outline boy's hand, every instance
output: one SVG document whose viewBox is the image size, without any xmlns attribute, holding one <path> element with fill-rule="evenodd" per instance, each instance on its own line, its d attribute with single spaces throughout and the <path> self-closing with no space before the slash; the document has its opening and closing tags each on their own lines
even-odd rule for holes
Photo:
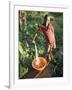
<svg viewBox="0 0 72 90">
<path fill-rule="evenodd" d="M 35 40 L 33 40 L 32 43 L 35 44 Z"/>
<path fill-rule="evenodd" d="M 36 33 L 33 39 L 32 43 L 35 44 L 35 40 L 37 36 L 37 33 Z"/>
<path fill-rule="evenodd" d="M 56 48 L 56 44 L 54 42 L 54 50 Z"/>
</svg>

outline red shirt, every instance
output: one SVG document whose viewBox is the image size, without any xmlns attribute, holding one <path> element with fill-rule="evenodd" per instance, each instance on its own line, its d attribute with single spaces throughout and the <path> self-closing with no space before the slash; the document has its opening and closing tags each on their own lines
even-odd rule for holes
<svg viewBox="0 0 72 90">
<path fill-rule="evenodd" d="M 43 32 L 46 40 L 49 44 L 53 44 L 55 42 L 54 29 L 52 25 L 50 23 L 48 29 L 43 25 L 41 25 L 39 29 L 38 28 L 37 33 L 42 32 Z"/>
</svg>

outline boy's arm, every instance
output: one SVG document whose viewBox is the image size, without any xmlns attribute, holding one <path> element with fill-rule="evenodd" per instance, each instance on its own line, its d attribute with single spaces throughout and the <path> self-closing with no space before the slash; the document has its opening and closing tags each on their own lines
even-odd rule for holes
<svg viewBox="0 0 72 90">
<path fill-rule="evenodd" d="M 54 28 L 52 24 L 51 26 L 52 32 L 54 32 Z"/>
<path fill-rule="evenodd" d="M 56 42 L 54 42 L 54 48 L 56 48 Z"/>
<path fill-rule="evenodd" d="M 39 28 L 36 32 L 32 42 L 35 44 L 35 39 L 37 38 L 38 34 L 41 30 L 41 28 Z"/>
<path fill-rule="evenodd" d="M 37 36 L 37 32 L 34 37 L 32 42 L 35 43 L 35 40 Z"/>
<path fill-rule="evenodd" d="M 54 34 L 55 37 L 54 27 L 52 25 L 51 29 L 52 27 L 52 31 Z M 54 48 L 56 48 L 56 39 L 54 43 Z"/>
</svg>

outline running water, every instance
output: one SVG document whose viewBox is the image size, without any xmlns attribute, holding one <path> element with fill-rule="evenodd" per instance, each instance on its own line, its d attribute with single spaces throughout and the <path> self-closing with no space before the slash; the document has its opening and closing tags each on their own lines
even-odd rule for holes
<svg viewBox="0 0 72 90">
<path fill-rule="evenodd" d="M 35 43 L 35 54 L 36 56 L 35 57 L 36 61 L 36 65 L 38 65 L 40 61 L 39 62 L 38 54 L 37 47 Z"/>
</svg>

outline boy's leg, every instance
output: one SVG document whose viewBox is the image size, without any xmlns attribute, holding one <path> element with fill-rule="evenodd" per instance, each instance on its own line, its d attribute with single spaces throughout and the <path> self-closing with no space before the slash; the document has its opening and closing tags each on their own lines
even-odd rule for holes
<svg viewBox="0 0 72 90">
<path fill-rule="evenodd" d="M 54 44 L 52 44 L 51 47 L 51 51 L 50 56 L 51 54 L 51 59 L 54 60 L 53 50 L 54 48 Z"/>
<path fill-rule="evenodd" d="M 48 57 L 49 61 L 53 60 L 54 58 L 52 51 L 53 51 L 53 46 L 51 45 L 49 45 L 48 50 Z"/>
<path fill-rule="evenodd" d="M 50 63 L 51 60 L 51 46 L 49 44 L 48 51 L 48 57 Z"/>
<path fill-rule="evenodd" d="M 53 48 L 52 48 L 50 53 L 51 57 L 51 60 L 55 59 L 54 58 L 52 51 L 53 51 Z"/>
</svg>

